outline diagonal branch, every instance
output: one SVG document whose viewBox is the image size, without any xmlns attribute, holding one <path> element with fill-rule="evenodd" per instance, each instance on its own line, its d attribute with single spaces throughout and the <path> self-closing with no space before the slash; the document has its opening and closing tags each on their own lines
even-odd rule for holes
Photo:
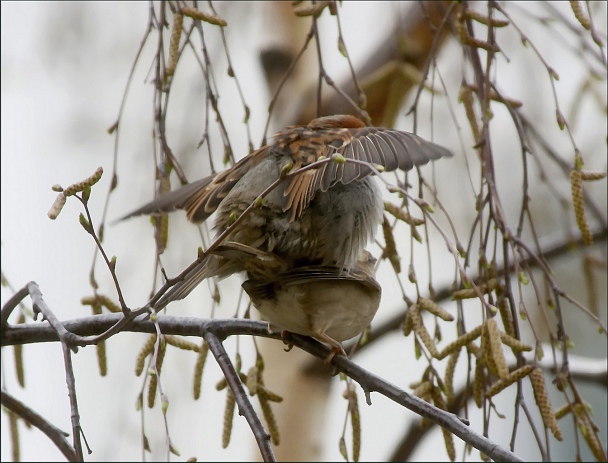
<svg viewBox="0 0 608 463">
<path fill-rule="evenodd" d="M 77 457 L 76 453 L 65 438 L 68 434 L 61 430 L 45 419 L 33 410 L 7 392 L 3 390 L 0 393 L 2 405 L 25 421 L 40 429 L 56 446 L 61 451 L 68 461 L 83 461 Z"/>
<path fill-rule="evenodd" d="M 204 331 L 203 336 L 222 371 L 227 382 L 233 393 L 239 408 L 239 414 L 245 417 L 251 428 L 257 442 L 264 461 L 276 461 L 273 450 L 270 444 L 270 434 L 266 432 L 259 418 L 247 396 L 242 383 L 219 337 L 211 331 Z"/>
</svg>

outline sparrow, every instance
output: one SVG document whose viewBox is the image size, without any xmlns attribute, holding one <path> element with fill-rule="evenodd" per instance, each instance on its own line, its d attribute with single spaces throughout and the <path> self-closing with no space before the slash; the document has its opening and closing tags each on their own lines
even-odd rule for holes
<svg viewBox="0 0 608 463">
<path fill-rule="evenodd" d="M 324 362 L 329 363 L 335 354 L 346 355 L 340 342 L 357 336 L 370 324 L 378 309 L 381 298 L 381 287 L 374 278 L 375 274 L 374 265 L 376 260 L 368 251 L 364 251 L 361 257 L 352 268 L 346 271 L 342 268 L 318 265 L 297 267 L 278 274 L 270 281 L 262 281 L 251 278 L 245 281 L 242 286 L 253 304 L 269 323 L 269 331 L 276 329 L 313 337 L 331 346 L 331 353 Z"/>
<path fill-rule="evenodd" d="M 235 242 L 228 242 L 219 246 L 212 251 L 213 255 L 240 261 L 249 278 L 241 285 L 253 304 L 267 322 L 269 333 L 280 329 L 282 333 L 290 332 L 313 337 L 331 346 L 331 352 L 324 362 L 329 363 L 336 354 L 346 355 L 341 342 L 359 334 L 370 324 L 378 309 L 381 297 L 381 287 L 375 279 L 375 267 L 376 259 L 366 250 L 352 269 L 346 271 L 342 268 L 328 266 L 314 265 L 290 268 L 289 263 L 275 254 L 266 252 Z"/>
<path fill-rule="evenodd" d="M 165 194 L 127 215 L 123 219 L 142 214 L 151 214 L 184 209 L 190 222 L 203 222 L 216 211 L 215 230 L 219 237 L 254 202 L 255 206 L 225 237 L 225 242 L 239 243 L 279 257 L 291 269 L 313 266 L 330 267 L 348 272 L 355 269 L 368 241 L 372 239 L 382 219 L 383 205 L 381 192 L 372 176 L 374 172 L 370 167 L 357 161 L 381 166 L 385 171 L 408 170 L 440 158 L 453 156 L 449 150 L 409 132 L 387 128 L 369 127 L 352 115 L 333 115 L 314 119 L 308 125 L 288 127 L 274 135 L 271 142 L 252 152 L 231 167 L 219 173 L 188 184 L 175 191 Z M 166 292 L 155 305 L 156 310 L 162 310 L 170 301 L 185 298 L 203 279 L 214 276 L 222 278 L 247 270 L 238 258 L 212 254 L 207 256 L 180 281 Z M 258 197 L 280 178 L 278 185 L 259 202 Z M 326 158 L 331 159 L 307 170 L 311 164 Z"/>
</svg>

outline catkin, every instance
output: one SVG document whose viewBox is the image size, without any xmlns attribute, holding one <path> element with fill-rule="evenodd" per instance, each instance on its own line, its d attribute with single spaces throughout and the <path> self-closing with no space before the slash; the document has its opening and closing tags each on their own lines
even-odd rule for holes
<svg viewBox="0 0 608 463">
<path fill-rule="evenodd" d="M 431 355 L 431 356 L 436 357 L 438 354 L 438 352 L 434 342 L 431 337 L 423 323 L 422 318 L 418 310 L 412 310 L 415 306 L 410 309 L 412 321 L 415 331 L 419 338 L 425 346 Z"/>
<path fill-rule="evenodd" d="M 139 354 L 136 360 L 135 372 L 136 376 L 140 376 L 143 371 L 144 366 L 146 357 L 152 353 L 154 349 L 154 345 L 156 341 L 156 334 L 152 334 L 146 341 L 142 347 Z"/>
<path fill-rule="evenodd" d="M 491 386 L 486 393 L 486 397 L 492 397 L 500 392 L 509 386 L 529 375 L 534 368 L 532 365 L 525 365 L 510 373 L 506 378 L 500 379 L 493 384 Z"/>
<path fill-rule="evenodd" d="M 589 20 L 583 11 L 581 5 L 579 1 L 574 1 L 570 1 L 571 8 L 573 12 L 575 17 L 583 27 L 587 30 L 591 30 L 591 25 Z"/>
<path fill-rule="evenodd" d="M 352 439 L 353 439 L 352 445 L 353 461 L 359 461 L 361 444 L 361 426 L 360 413 L 356 391 L 354 385 L 348 381 L 347 385 L 347 389 L 344 394 L 348 401 L 348 409 L 350 414 L 351 420 Z"/>
<path fill-rule="evenodd" d="M 505 333 L 510 336 L 514 336 L 515 331 L 514 330 L 513 322 L 509 308 L 508 301 L 504 296 L 501 296 L 497 304 L 503 325 L 505 329 Z"/>
<path fill-rule="evenodd" d="M 473 135 L 476 144 L 480 139 L 480 135 L 479 124 L 478 124 L 474 109 L 473 97 L 471 89 L 468 86 L 464 85 L 460 87 L 459 95 L 459 99 L 463 104 L 465 109 L 465 113 L 469 122 Z"/>
<path fill-rule="evenodd" d="M 423 309 L 445 321 L 452 321 L 454 320 L 453 316 L 433 301 L 427 298 L 421 297 L 418 302 L 419 306 Z"/>
<path fill-rule="evenodd" d="M 484 353 L 489 368 L 494 367 L 495 371 L 491 371 L 504 380 L 509 375 L 509 371 L 502 347 L 501 334 L 495 319 L 491 318 L 484 323 L 487 340 L 486 349 Z M 484 332 L 482 330 L 482 341 Z"/>
<path fill-rule="evenodd" d="M 17 379 L 19 384 L 23 389 L 25 386 L 25 377 L 23 359 L 23 344 L 14 344 L 14 357 L 16 373 Z M 25 317 L 22 312 L 17 319 L 17 324 L 21 324 L 25 323 Z"/>
<path fill-rule="evenodd" d="M 473 397 L 476 404 L 478 408 L 482 407 L 483 396 L 483 392 L 485 384 L 485 376 L 484 361 L 479 358 L 476 361 L 474 376 L 473 389 Z"/>
<path fill-rule="evenodd" d="M 323 11 L 326 7 L 330 5 L 330 1 L 324 0 L 308 5 L 300 5 L 294 8 L 293 11 L 295 15 L 300 17 L 309 16 L 313 16 L 318 17 Z"/>
<path fill-rule="evenodd" d="M 602 445 L 598 439 L 594 429 L 593 423 L 590 422 L 585 414 L 577 413 L 577 417 L 576 419 L 577 423 L 582 435 L 597 461 L 606 461 L 606 456 L 603 449 Z M 575 408 L 576 411 L 576 405 Z"/>
<path fill-rule="evenodd" d="M 447 453 L 451 461 L 455 461 L 456 455 L 452 432 L 442 427 L 441 428 Z M 448 410 L 445 402 L 438 387 L 434 387 L 431 391 L 432 398 L 434 403 L 436 407 L 442 410 Z"/>
<path fill-rule="evenodd" d="M 473 9 L 468 8 L 463 11 L 463 15 L 468 18 L 470 18 L 478 22 L 487 26 L 489 25 L 492 27 L 504 27 L 509 25 L 509 21 L 496 18 L 491 18 Z"/>
<path fill-rule="evenodd" d="M 103 167 L 98 167 L 94 174 L 82 181 L 71 185 L 63 191 L 63 195 L 67 197 L 75 194 L 89 188 L 95 184 L 99 181 L 103 173 Z"/>
<path fill-rule="evenodd" d="M 586 219 L 585 214 L 583 198 L 582 176 L 580 170 L 574 169 L 570 173 L 571 189 L 573 202 L 573 206 L 578 227 L 582 234 L 583 242 L 589 246 L 593 245 L 593 237 Z"/>
<path fill-rule="evenodd" d="M 148 393 L 148 407 L 153 408 L 155 401 L 156 393 L 158 382 L 158 376 L 160 375 L 166 351 L 166 344 L 165 340 L 161 337 L 160 341 L 159 350 L 157 354 L 156 363 L 156 369 L 152 371 L 156 374 L 152 374 L 149 376 Z"/>
<path fill-rule="evenodd" d="M 555 418 L 558 420 L 569 414 L 572 410 L 572 408 L 571 404 L 567 403 L 561 407 L 554 412 Z"/>
<path fill-rule="evenodd" d="M 415 308 L 412 305 L 408 311 L 407 311 L 403 325 L 403 332 L 405 336 L 408 336 L 411 332 L 413 328 L 413 324 L 411 315 L 411 311 Z"/>
<path fill-rule="evenodd" d="M 453 382 L 455 370 L 460 353 L 460 351 L 456 351 L 449 355 L 448 362 L 447 362 L 444 380 L 445 384 L 445 391 L 447 403 L 450 404 L 454 401 L 454 389 Z"/>
<path fill-rule="evenodd" d="M 500 335 L 501 341 L 506 345 L 510 347 L 514 351 L 519 352 L 523 352 L 521 351 L 527 352 L 532 351 L 532 347 L 509 335 L 505 333 L 501 332 Z"/>
<path fill-rule="evenodd" d="M 259 380 L 259 368 L 255 365 L 248 370 L 246 377 L 245 385 L 249 391 L 250 397 L 256 394 L 258 390 Z"/>
<path fill-rule="evenodd" d="M 398 219 L 412 226 L 416 226 L 424 224 L 424 220 L 419 218 L 411 217 L 409 213 L 391 202 L 385 201 L 384 206 L 385 211 L 389 213 Z"/>
<path fill-rule="evenodd" d="M 15 462 L 21 461 L 20 454 L 20 440 L 19 436 L 18 415 L 8 410 L 9 423 L 9 427 L 12 447 L 12 457 Z"/>
<path fill-rule="evenodd" d="M 383 234 L 385 242 L 385 247 L 382 256 L 388 258 L 392 266 L 396 273 L 401 273 L 401 266 L 399 256 L 397 250 L 392 228 L 386 216 L 385 215 L 383 220 L 382 225 Z"/>
<path fill-rule="evenodd" d="M 58 216 L 66 202 L 67 198 L 63 192 L 60 192 L 56 198 L 51 208 L 47 213 L 47 215 L 51 220 L 55 220 Z"/>
<path fill-rule="evenodd" d="M 458 34 L 459 39 L 462 44 L 471 46 L 476 48 L 480 48 L 489 51 L 494 52 L 498 52 L 499 48 L 495 45 L 487 42 L 482 41 L 468 35 L 464 21 L 464 16 L 460 14 L 456 23 L 456 27 Z"/>
<path fill-rule="evenodd" d="M 269 401 L 279 403 L 283 401 L 283 397 L 278 394 L 267 389 L 265 386 L 258 384 L 258 390 L 261 390 L 264 395 L 266 396 Z"/>
<path fill-rule="evenodd" d="M 591 181 L 600 180 L 606 177 L 607 173 L 606 172 L 596 171 L 589 171 L 581 170 L 581 179 L 584 181 Z"/>
<path fill-rule="evenodd" d="M 211 24 L 216 25 L 223 27 L 227 25 L 226 21 L 218 17 L 191 7 L 184 7 L 179 11 L 184 15 L 189 17 L 207 22 Z"/>
<path fill-rule="evenodd" d="M 226 449 L 230 441 L 233 422 L 233 417 L 236 403 L 235 398 L 230 388 L 228 388 L 226 398 L 226 406 L 225 410 L 223 427 L 222 442 L 222 447 Z"/>
<path fill-rule="evenodd" d="M 530 377 L 532 384 L 536 403 L 540 411 L 543 422 L 545 427 L 549 428 L 557 440 L 562 441 L 563 439 L 562 433 L 551 407 L 545 382 L 544 376 L 540 368 L 536 367 L 531 372 Z"/>
<path fill-rule="evenodd" d="M 165 69 L 165 76 L 168 77 L 173 75 L 175 71 L 178 59 L 179 48 L 179 44 L 183 27 L 183 15 L 179 12 L 174 13 L 172 31 L 171 33 L 169 51 L 169 57 L 167 65 Z"/>
<path fill-rule="evenodd" d="M 433 387 L 432 383 L 428 381 L 425 381 L 420 384 L 414 388 L 413 393 L 416 396 L 421 398 L 426 395 L 430 393 L 430 392 Z"/>
<path fill-rule="evenodd" d="M 105 341 L 100 341 L 96 346 L 96 351 L 98 363 L 98 368 L 101 376 L 103 377 L 107 375 L 107 363 L 106 346 Z"/>
<path fill-rule="evenodd" d="M 469 332 L 461 336 L 447 346 L 438 354 L 437 359 L 441 360 L 450 354 L 461 349 L 463 346 L 467 345 L 479 337 L 482 331 L 482 324 Z"/>
<path fill-rule="evenodd" d="M 207 357 L 209 350 L 209 344 L 204 340 L 199 349 L 197 358 L 194 370 L 193 391 L 193 396 L 195 400 L 198 400 L 200 397 L 202 381 L 202 376 Z"/>
<path fill-rule="evenodd" d="M 340 438 L 339 443 L 339 449 L 340 453 L 344 459 L 345 461 L 349 461 L 347 449 L 345 439 L 343 434 Z"/>
<path fill-rule="evenodd" d="M 197 352 L 199 351 L 199 346 L 192 342 L 186 340 L 180 337 L 171 335 L 165 335 L 165 339 L 167 343 L 173 346 L 183 350 L 187 350 Z"/>
<path fill-rule="evenodd" d="M 89 297 L 83 297 L 80 304 L 93 306 L 92 307 L 94 315 L 102 312 L 97 310 L 94 305 L 106 307 L 110 312 L 114 313 L 121 312 L 121 308 L 114 302 L 108 297 L 100 294 L 96 294 L 95 296 Z"/>
<path fill-rule="evenodd" d="M 261 408 L 263 415 L 268 427 L 268 431 L 271 437 L 271 439 L 274 445 L 280 445 L 280 436 L 278 426 L 274 414 L 270 405 L 269 399 L 264 388 L 259 388 L 257 392 L 258 399 L 260 403 Z"/>
<path fill-rule="evenodd" d="M 473 288 L 464 288 L 466 289 L 457 290 L 452 292 L 452 300 L 469 299 L 478 297 L 478 292 Z M 478 285 L 478 289 L 482 294 L 486 294 L 491 292 L 500 287 L 499 281 L 495 278 L 491 278 L 485 283 Z"/>
</svg>

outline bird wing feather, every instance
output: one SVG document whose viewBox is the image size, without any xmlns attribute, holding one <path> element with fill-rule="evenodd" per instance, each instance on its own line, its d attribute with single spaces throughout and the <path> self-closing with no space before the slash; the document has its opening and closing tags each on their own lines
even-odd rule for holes
<svg viewBox="0 0 608 463">
<path fill-rule="evenodd" d="M 230 168 L 216 175 L 188 184 L 173 192 L 163 195 L 139 209 L 127 215 L 123 219 L 137 215 L 171 211 L 177 209 L 185 209 L 188 219 L 193 222 L 201 222 L 207 219 L 217 208 L 236 183 L 255 166 L 269 155 L 283 156 L 291 159 L 294 172 L 318 160 L 323 156 L 330 157 L 337 153 L 346 159 L 345 163 L 329 162 L 314 170 L 310 170 L 288 177 L 278 190 L 282 193 L 282 211 L 290 213 L 290 221 L 298 220 L 318 192 L 325 192 L 338 183 L 345 185 L 374 174 L 369 167 L 348 160 L 379 164 L 387 171 L 399 169 L 408 170 L 442 157 L 452 157 L 452 152 L 438 145 L 425 140 L 412 133 L 387 128 L 367 127 L 360 121 L 352 116 L 342 115 L 315 119 L 309 125 L 289 127 L 274 136 L 274 142 L 249 154 Z"/>
<path fill-rule="evenodd" d="M 296 168 L 304 167 L 318 160 L 321 156 L 330 157 L 334 154 L 341 154 L 347 161 L 343 163 L 335 162 L 326 163 L 314 170 L 309 170 L 293 176 L 284 187 L 283 211 L 291 211 L 291 220 L 298 219 L 314 197 L 317 191 L 325 192 L 338 183 L 345 185 L 372 175 L 373 171 L 368 167 L 348 160 L 367 162 L 382 165 L 385 171 L 409 170 L 416 166 L 421 166 L 434 159 L 453 156 L 450 151 L 434 143 L 425 140 L 412 133 L 385 128 L 368 127 L 350 128 L 336 128 L 320 131 L 304 127 L 292 129 L 287 137 L 287 132 L 278 134 L 278 146 L 290 152 Z M 299 137 L 294 137 L 294 129 L 298 133 Z"/>
<path fill-rule="evenodd" d="M 152 201 L 119 219 L 124 220 L 139 215 L 160 213 L 173 211 L 177 209 L 185 209 L 192 201 L 192 199 L 198 197 L 209 185 L 213 180 L 213 176 L 209 176 L 199 180 L 189 183 L 174 191 L 162 194 Z"/>
</svg>

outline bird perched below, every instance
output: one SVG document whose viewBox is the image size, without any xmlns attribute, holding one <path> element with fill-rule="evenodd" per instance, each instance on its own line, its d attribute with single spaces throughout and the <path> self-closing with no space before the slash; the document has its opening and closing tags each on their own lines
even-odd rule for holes
<svg viewBox="0 0 608 463">
<path fill-rule="evenodd" d="M 251 153 L 229 168 L 217 174 L 186 185 L 176 191 L 165 194 L 125 217 L 184 209 L 190 222 L 201 222 L 217 211 L 215 230 L 221 235 L 272 183 L 282 179 L 227 235 L 224 242 L 234 242 L 276 255 L 284 261 L 288 269 L 309 266 L 327 266 L 348 272 L 354 269 L 368 241 L 372 239 L 382 219 L 383 208 L 382 195 L 372 176 L 373 172 L 368 166 L 351 161 L 361 161 L 383 166 L 386 171 L 411 169 L 439 158 L 453 156 L 447 149 L 405 131 L 367 126 L 351 115 L 335 115 L 314 119 L 306 126 L 291 126 L 275 134 L 272 142 Z M 213 276 L 223 277 L 247 270 L 239 258 L 213 254 L 207 256 L 154 305 L 158 311 L 172 301 L 183 298 L 204 279 Z M 324 158 L 330 158 L 338 154 L 345 162 L 330 161 L 298 173 L 298 170 Z"/>
<path fill-rule="evenodd" d="M 329 344 L 333 350 L 326 360 L 327 364 L 335 354 L 345 354 L 341 342 L 349 339 L 359 334 L 370 324 L 378 309 L 381 297 L 381 287 L 375 279 L 374 265 L 376 261 L 369 252 L 365 251 L 352 269 L 346 270 L 337 267 L 321 266 L 311 266 L 297 267 L 278 274 L 270 281 L 261 281 L 251 278 L 244 282 L 242 286 L 249 296 L 253 304 L 269 323 L 269 331 L 275 328 L 315 338 Z"/>
<path fill-rule="evenodd" d="M 288 263 L 277 255 L 234 242 L 229 242 L 218 246 L 212 251 L 213 255 L 235 260 L 241 263 L 247 274 L 248 280 L 241 284 L 253 304 L 269 323 L 269 333 L 277 329 L 312 337 L 330 344 L 332 351 L 327 362 L 337 353 L 345 355 L 341 342 L 350 339 L 359 334 L 370 324 L 378 309 L 381 297 L 381 287 L 374 278 L 376 260 L 368 251 L 364 252 L 351 270 L 336 267 L 319 265 L 310 265 L 290 268 Z"/>
</svg>

